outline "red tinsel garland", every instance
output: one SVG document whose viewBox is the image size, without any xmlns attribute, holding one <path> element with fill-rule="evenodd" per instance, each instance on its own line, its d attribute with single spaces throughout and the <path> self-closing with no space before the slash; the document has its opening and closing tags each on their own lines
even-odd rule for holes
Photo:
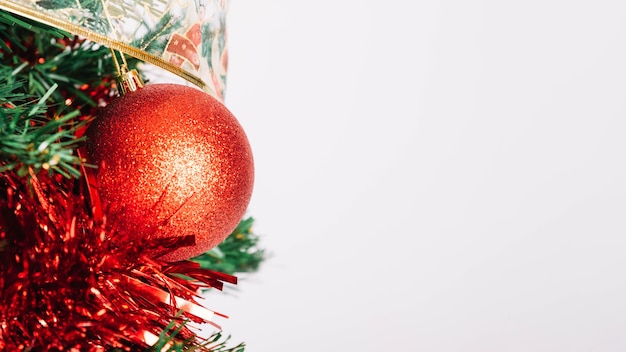
<svg viewBox="0 0 626 352">
<path fill-rule="evenodd" d="M 142 255 L 144 251 L 181 245 L 180 240 L 132 242 L 130 235 L 116 231 L 104 221 L 96 221 L 89 210 L 87 192 L 81 181 L 41 174 L 22 179 L 11 172 L 0 174 L 0 350 L 87 351 L 100 351 L 118 348 L 129 351 L 149 347 L 172 321 L 210 322 L 215 313 L 197 304 L 195 300 L 199 288 L 213 287 L 221 289 L 222 281 L 236 283 L 236 277 L 203 269 L 191 261 L 168 263 L 152 259 Z M 201 346 L 202 340 L 185 325 L 176 338 L 190 340 L 191 346 Z M 125 247 L 114 246 L 111 237 L 116 237 L 115 243 L 125 243 Z"/>
</svg>

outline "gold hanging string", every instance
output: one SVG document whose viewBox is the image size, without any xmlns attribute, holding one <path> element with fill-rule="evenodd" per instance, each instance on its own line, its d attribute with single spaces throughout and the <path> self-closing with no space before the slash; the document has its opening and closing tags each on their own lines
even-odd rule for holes
<svg viewBox="0 0 626 352">
<path fill-rule="evenodd" d="M 110 48 L 111 53 L 112 55 L 112 59 L 116 68 L 117 74 L 117 76 L 121 76 L 122 74 L 122 70 L 117 59 L 116 51 L 114 49 Z M 124 63 L 126 66 L 127 67 L 126 61 L 124 59 Z M 124 57 L 123 55 L 122 53 L 122 57 Z"/>
<path fill-rule="evenodd" d="M 124 67 L 128 68 L 128 64 L 126 60 L 125 55 L 122 53 L 120 53 L 122 60 L 123 64 L 123 68 Z"/>
</svg>

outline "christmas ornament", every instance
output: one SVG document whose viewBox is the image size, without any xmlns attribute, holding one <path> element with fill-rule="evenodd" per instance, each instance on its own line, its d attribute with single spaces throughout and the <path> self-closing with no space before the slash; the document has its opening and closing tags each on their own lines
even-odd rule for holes
<svg viewBox="0 0 626 352">
<path fill-rule="evenodd" d="M 169 261 L 181 260 L 202 254 L 225 239 L 242 219 L 251 195 L 254 175 L 252 153 L 245 133 L 236 119 L 223 104 L 204 92 L 189 87 L 172 84 L 156 84 L 142 87 L 137 88 L 115 100 L 101 111 L 87 131 L 86 149 L 89 162 L 97 165 L 98 190 L 107 214 L 107 221 L 117 227 L 132 230 L 136 240 L 195 236 L 195 244 L 153 252 L 153 256 Z M 129 80 L 121 86 L 133 85 L 135 81 Z"/>
</svg>

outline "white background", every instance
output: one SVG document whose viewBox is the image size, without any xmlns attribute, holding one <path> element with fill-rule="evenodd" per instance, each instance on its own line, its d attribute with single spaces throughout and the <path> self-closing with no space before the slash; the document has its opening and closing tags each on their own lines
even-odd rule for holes
<svg viewBox="0 0 626 352">
<path fill-rule="evenodd" d="M 451 1 L 349 0 L 288 1 L 284 0 L 232 0 L 228 20 L 230 63 L 226 103 L 245 127 L 255 153 L 256 185 L 248 214 L 256 218 L 255 229 L 271 256 L 258 273 L 243 277 L 236 291 L 209 296 L 208 306 L 231 316 L 221 324 L 234 341 L 245 341 L 250 352 L 318 351 L 626 351 L 626 86 L 626 2 L 602 0 Z"/>
</svg>

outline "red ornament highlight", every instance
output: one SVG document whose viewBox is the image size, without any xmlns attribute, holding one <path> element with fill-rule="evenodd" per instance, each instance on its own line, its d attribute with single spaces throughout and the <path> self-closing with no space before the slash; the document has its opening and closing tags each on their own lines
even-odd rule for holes
<svg viewBox="0 0 626 352">
<path fill-rule="evenodd" d="M 107 223 L 133 233 L 136 240 L 195 237 L 195 244 L 174 249 L 164 249 L 149 254 L 167 261 L 177 261 L 200 255 L 223 241 L 236 226 L 244 214 L 252 193 L 254 172 L 252 152 L 244 130 L 229 110 L 216 99 L 198 89 L 172 84 L 154 84 L 129 93 L 115 100 L 102 110 L 87 131 L 86 149 L 89 162 L 97 165 L 98 190 L 107 214 Z"/>
</svg>

